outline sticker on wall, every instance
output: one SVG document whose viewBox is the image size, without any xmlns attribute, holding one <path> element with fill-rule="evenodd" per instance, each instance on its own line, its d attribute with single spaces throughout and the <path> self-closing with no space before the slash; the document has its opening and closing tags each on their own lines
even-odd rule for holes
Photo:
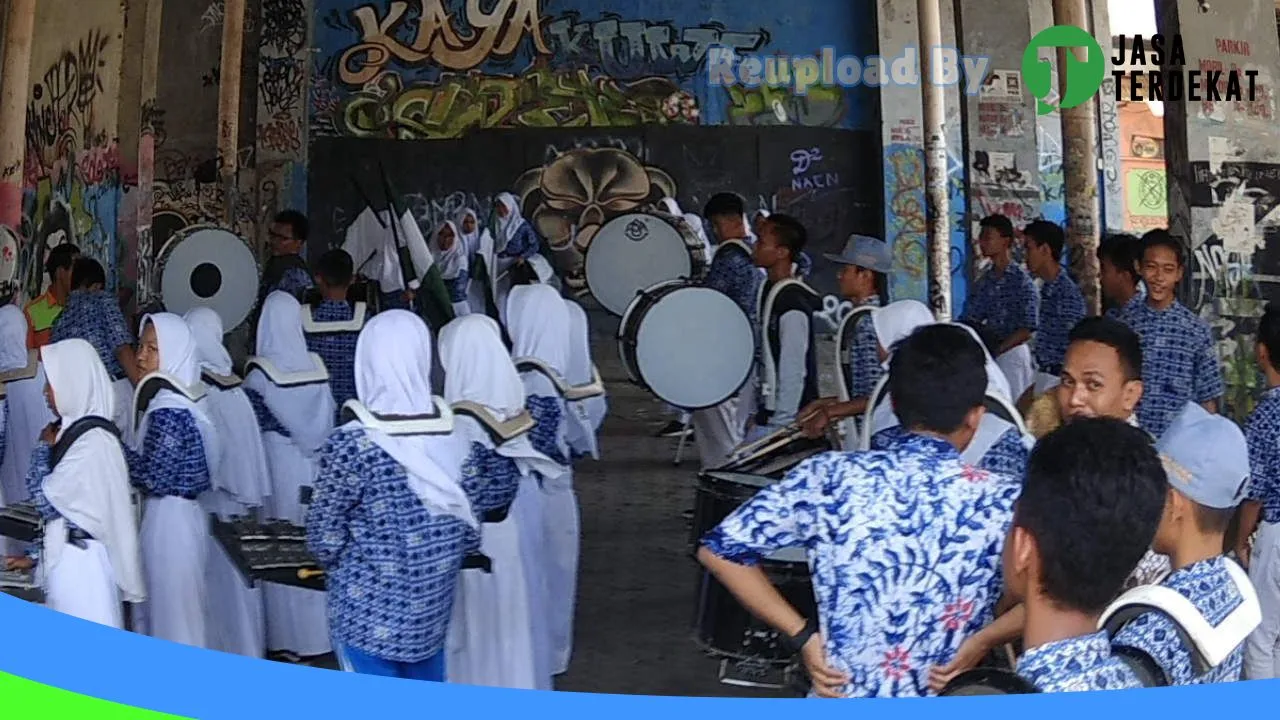
<svg viewBox="0 0 1280 720">
<path fill-rule="evenodd" d="M 1020 71 L 1014 70 L 993 70 L 989 76 L 985 79 L 980 90 L 980 99 L 986 101 L 997 101 L 1018 102 L 1022 101 L 1022 80 Z"/>
</svg>

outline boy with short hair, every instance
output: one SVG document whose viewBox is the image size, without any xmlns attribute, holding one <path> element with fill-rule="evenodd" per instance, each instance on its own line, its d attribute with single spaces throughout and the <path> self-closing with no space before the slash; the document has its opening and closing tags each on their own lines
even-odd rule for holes
<svg viewBox="0 0 1280 720">
<path fill-rule="evenodd" d="M 1117 317 L 1123 309 L 1142 295 L 1140 286 L 1141 278 L 1138 270 L 1141 252 L 1141 240 L 1131 234 L 1115 234 L 1102 239 L 1097 250 L 1097 255 L 1100 265 L 1100 283 L 1104 302 L 1109 306 L 1104 314 L 1111 317 Z"/>
<path fill-rule="evenodd" d="M 320 356 L 329 374 L 329 384 L 335 403 L 337 416 L 341 417 L 342 406 L 348 400 L 356 398 L 354 363 L 357 340 L 365 321 L 366 306 L 362 303 L 352 303 L 347 300 L 353 277 L 353 260 L 347 252 L 336 247 L 322 255 L 317 263 L 315 281 L 321 297 L 319 302 L 311 306 L 304 306 L 303 324 L 308 350 Z"/>
<path fill-rule="evenodd" d="M 75 260 L 80 254 L 78 247 L 70 243 L 63 243 L 50 250 L 45 262 L 44 269 L 49 277 L 50 283 L 47 292 L 28 302 L 24 308 L 28 328 L 27 349 L 37 349 L 50 343 L 53 327 L 67 302 L 70 294 L 74 288 L 71 277 Z"/>
<path fill-rule="evenodd" d="M 1084 298 L 1079 288 L 1063 269 L 1059 261 L 1065 244 L 1065 238 L 1061 227 L 1051 222 L 1039 220 L 1029 224 L 1024 230 L 1026 241 L 1027 265 L 1031 272 L 1042 281 L 1039 297 L 1039 325 L 1035 336 L 1033 353 L 1037 374 L 1034 390 L 1037 395 L 1057 385 L 1061 376 L 1070 330 L 1087 315 Z"/>
<path fill-rule="evenodd" d="M 1033 281 L 1027 271 L 1013 261 L 1014 227 L 1007 217 L 998 214 L 986 217 L 980 223 L 979 248 L 983 256 L 991 260 L 992 267 L 975 282 L 959 320 L 991 335 L 997 346 L 993 355 L 1009 381 L 1014 401 L 1018 401 L 1035 380 L 1028 343 L 1038 326 L 1038 299 Z"/>
<path fill-rule="evenodd" d="M 1121 319 L 1138 333 L 1142 340 L 1144 357 L 1143 378 L 1145 391 L 1138 409 L 1138 418 L 1142 428 L 1158 439 L 1186 402 L 1197 402 L 1211 412 L 1218 412 L 1218 399 L 1224 394 L 1224 380 L 1212 332 L 1208 324 L 1189 309 L 1177 301 L 1176 291 L 1185 274 L 1185 251 L 1181 242 L 1165 230 L 1154 230 L 1144 235 L 1141 272 L 1148 291 L 1144 302 L 1132 302 L 1121 314 Z"/>
</svg>

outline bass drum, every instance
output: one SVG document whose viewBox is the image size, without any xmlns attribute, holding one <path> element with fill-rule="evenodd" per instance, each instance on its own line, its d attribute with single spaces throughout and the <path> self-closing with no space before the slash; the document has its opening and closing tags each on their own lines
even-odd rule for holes
<svg viewBox="0 0 1280 720">
<path fill-rule="evenodd" d="M 254 254 L 245 240 L 230 231 L 214 226 L 192 226 L 176 232 L 161 249 L 155 266 L 159 279 L 160 298 L 167 311 L 181 315 L 195 307 L 203 306 L 213 308 L 219 315 L 227 332 L 234 330 L 248 318 L 256 303 L 260 278 L 260 269 Z"/>
<path fill-rule="evenodd" d="M 671 216 L 648 213 L 633 213 L 617 217 L 605 224 L 593 238 L 587 250 L 584 263 L 585 275 L 589 291 L 604 308 L 613 315 L 622 315 L 638 292 L 665 281 L 696 278 L 708 264 L 701 240 L 687 224 Z"/>
<path fill-rule="evenodd" d="M 687 281 L 673 279 L 640 292 L 625 310 L 619 327 L 618 344 L 620 357 L 630 379 L 670 405 L 687 410 L 699 410 L 715 406 L 734 396 L 748 380 L 754 361 L 754 334 L 749 318 L 732 299 L 716 290 L 695 286 Z"/>
</svg>

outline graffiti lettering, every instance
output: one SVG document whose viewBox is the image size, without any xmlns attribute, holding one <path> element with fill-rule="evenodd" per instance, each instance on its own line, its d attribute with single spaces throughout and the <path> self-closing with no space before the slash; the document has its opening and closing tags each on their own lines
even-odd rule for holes
<svg viewBox="0 0 1280 720">
<path fill-rule="evenodd" d="M 297 110 L 301 102 L 301 94 L 299 90 L 303 83 L 304 67 L 302 62 L 292 57 L 279 57 L 275 58 L 261 57 L 260 64 L 259 90 L 266 107 L 272 114 Z"/>
<path fill-rule="evenodd" d="M 644 20 L 622 21 L 615 17 L 593 22 L 579 22 L 577 13 L 569 13 L 549 23 L 547 29 L 551 39 L 556 60 L 573 64 L 599 65 L 606 74 L 619 78 L 629 78 L 647 75 L 661 75 L 688 78 L 700 69 L 711 47 L 721 45 L 742 53 L 754 52 L 767 43 L 770 37 L 764 29 L 748 32 L 727 32 L 722 24 L 708 24 L 680 29 L 669 23 L 652 23 Z"/>
<path fill-rule="evenodd" d="M 85 120 L 98 93 L 103 91 L 101 72 L 106 62 L 104 52 L 108 43 L 108 37 L 95 29 L 73 49 L 68 49 L 45 73 L 42 81 L 32 88 L 32 101 L 27 110 L 27 141 L 41 147 L 54 145 L 62 134 L 74 130 L 75 119 Z"/>
<path fill-rule="evenodd" d="M 792 175 L 800 175 L 807 171 L 812 164 L 822 160 L 821 148 L 814 147 L 809 149 L 798 149 L 793 151 L 790 155 L 790 159 L 793 164 Z"/>
<path fill-rule="evenodd" d="M 264 149 L 274 153 L 283 154 L 300 151 L 301 147 L 301 129 L 296 118 L 287 112 L 277 114 L 271 121 L 259 126 L 258 136 L 259 142 Z"/>
<path fill-rule="evenodd" d="M 476 72 L 447 76 L 436 83 L 402 88 L 397 76 L 385 74 L 377 86 L 343 99 L 335 129 L 341 134 L 359 137 L 429 139 L 458 137 L 470 129 L 502 127 L 615 127 L 648 124 L 693 124 L 698 118 L 695 100 L 666 78 L 650 78 L 624 84 L 608 78 L 590 78 L 585 70 L 564 73 L 537 68 L 518 77 L 485 76 Z"/>
<path fill-rule="evenodd" d="M 341 54 L 338 70 L 339 79 L 349 85 L 360 86 L 371 82 L 394 60 L 404 65 L 424 65 L 430 63 L 454 71 L 474 69 L 491 56 L 509 57 L 517 50 L 527 31 L 540 55 L 551 53 L 542 34 L 537 0 L 498 0 L 489 13 L 482 11 L 478 0 L 467 2 L 465 20 L 470 32 L 461 32 L 454 27 L 440 0 L 418 0 L 416 17 L 407 15 L 410 3 L 405 0 L 396 0 L 390 4 L 386 16 L 379 18 L 373 5 L 361 6 L 350 12 L 358 26 L 361 41 Z M 416 20 L 416 28 L 411 31 L 414 40 L 408 46 L 399 39 L 406 26 Z"/>
<path fill-rule="evenodd" d="M 307 23 L 307 12 L 302 0 L 264 0 L 261 12 L 261 45 L 273 48 L 283 55 L 293 55 L 304 49 L 306 43 Z"/>
<path fill-rule="evenodd" d="M 834 127 L 839 125 L 845 114 L 846 100 L 843 90 L 837 87 L 817 86 L 810 88 L 805 96 L 794 95 L 788 89 L 767 87 L 749 88 L 736 85 L 726 89 L 731 105 L 728 111 L 728 121 L 730 125 L 740 126 L 783 125 L 797 125 L 815 127 Z"/>
</svg>

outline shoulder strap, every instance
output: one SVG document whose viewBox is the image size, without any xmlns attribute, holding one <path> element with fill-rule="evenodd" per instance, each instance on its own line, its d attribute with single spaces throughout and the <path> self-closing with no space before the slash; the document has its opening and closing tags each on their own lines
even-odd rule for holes
<svg viewBox="0 0 1280 720">
<path fill-rule="evenodd" d="M 348 400 L 342 407 L 343 423 L 354 421 L 364 426 L 394 436 L 437 435 L 447 435 L 453 432 L 454 424 L 454 416 L 451 408 L 442 398 L 433 397 L 436 413 L 412 416 L 386 415 L 374 413 L 357 400 Z"/>
<path fill-rule="evenodd" d="M 452 405 L 453 413 L 475 419 L 487 433 L 495 446 L 501 445 L 532 430 L 535 425 L 532 415 L 526 410 L 522 410 L 519 414 L 507 421 L 502 421 L 497 418 L 486 408 L 478 404 L 467 401 L 460 401 Z"/>
<path fill-rule="evenodd" d="M 606 391 L 601 377 L 597 368 L 593 364 L 592 371 L 592 381 L 586 384 L 582 385 L 571 386 L 565 391 L 564 396 L 567 401 L 580 401 L 604 395 Z"/>
<path fill-rule="evenodd" d="M 774 307 L 785 291 L 793 292 L 802 291 L 815 300 L 821 297 L 803 281 L 793 278 L 787 278 L 773 286 L 764 298 L 758 320 L 762 329 L 760 355 L 762 362 L 761 394 L 764 400 L 766 410 L 773 411 L 777 401 L 776 394 L 778 381 L 777 374 L 777 361 L 772 353 Z M 816 308 L 811 306 L 803 308 L 811 314 Z"/>
<path fill-rule="evenodd" d="M 184 396 L 194 403 L 198 402 L 206 396 L 207 390 L 206 386 L 201 383 L 189 388 L 185 386 L 172 376 L 163 372 L 153 372 L 141 379 L 134 391 L 134 417 L 133 421 L 136 427 L 140 423 L 150 403 L 161 390 L 168 390 Z"/>
<path fill-rule="evenodd" d="M 71 424 L 54 444 L 50 450 L 49 467 L 50 471 L 56 468 L 65 455 L 76 441 L 87 432 L 94 429 L 102 429 L 109 432 L 119 440 L 121 434 L 119 429 L 112 421 L 96 416 L 85 416 Z"/>
<path fill-rule="evenodd" d="M 1135 675 L 1143 687 L 1164 687 L 1171 684 L 1167 675 L 1162 667 L 1147 653 L 1137 648 L 1126 646 L 1118 646 L 1112 645 L 1112 654 L 1127 666 Z"/>
<path fill-rule="evenodd" d="M 1033 683 L 1014 672 L 1003 669 L 986 667 L 969 670 L 957 676 L 939 693 L 940 697 L 954 697 L 996 695 L 1035 694 L 1042 692 Z"/>
<path fill-rule="evenodd" d="M 566 396 L 570 391 L 570 387 L 562 375 L 538 359 L 531 357 L 515 358 L 514 363 L 518 372 L 537 372 L 548 378 L 562 396 Z"/>
<path fill-rule="evenodd" d="M 752 252 L 751 248 L 746 243 L 741 240 L 734 239 L 721 242 L 716 247 L 713 253 L 713 258 L 724 252 L 735 250 L 739 251 L 751 258 Z"/>
<path fill-rule="evenodd" d="M 836 355 L 837 381 L 840 399 L 846 402 L 852 399 L 850 395 L 851 389 L 848 384 L 848 377 L 846 373 L 844 353 L 848 350 L 852 339 L 846 340 L 846 333 L 855 327 L 859 317 L 870 313 L 875 308 L 867 305 L 863 305 L 854 308 L 841 319 L 836 332 L 835 351 Z"/>
<path fill-rule="evenodd" d="M 329 375 L 321 358 L 313 353 L 308 353 L 314 364 L 311 370 L 289 373 L 278 369 L 270 360 L 258 356 L 250 357 L 247 361 L 245 367 L 245 375 L 256 369 L 263 373 L 270 382 L 279 387 L 296 387 L 324 383 L 329 380 Z"/>
<path fill-rule="evenodd" d="M 317 335 L 347 333 L 359 333 L 364 325 L 368 308 L 364 302 L 356 302 L 352 304 L 353 314 L 352 319 L 348 321 L 315 321 L 314 316 L 314 307 L 305 305 L 302 318 L 304 333 L 308 335 Z"/>
<path fill-rule="evenodd" d="M 211 385 L 223 390 L 230 390 L 239 387 L 244 380 L 235 374 L 223 375 L 218 374 L 206 369 L 202 369 L 202 379 Z"/>
</svg>

